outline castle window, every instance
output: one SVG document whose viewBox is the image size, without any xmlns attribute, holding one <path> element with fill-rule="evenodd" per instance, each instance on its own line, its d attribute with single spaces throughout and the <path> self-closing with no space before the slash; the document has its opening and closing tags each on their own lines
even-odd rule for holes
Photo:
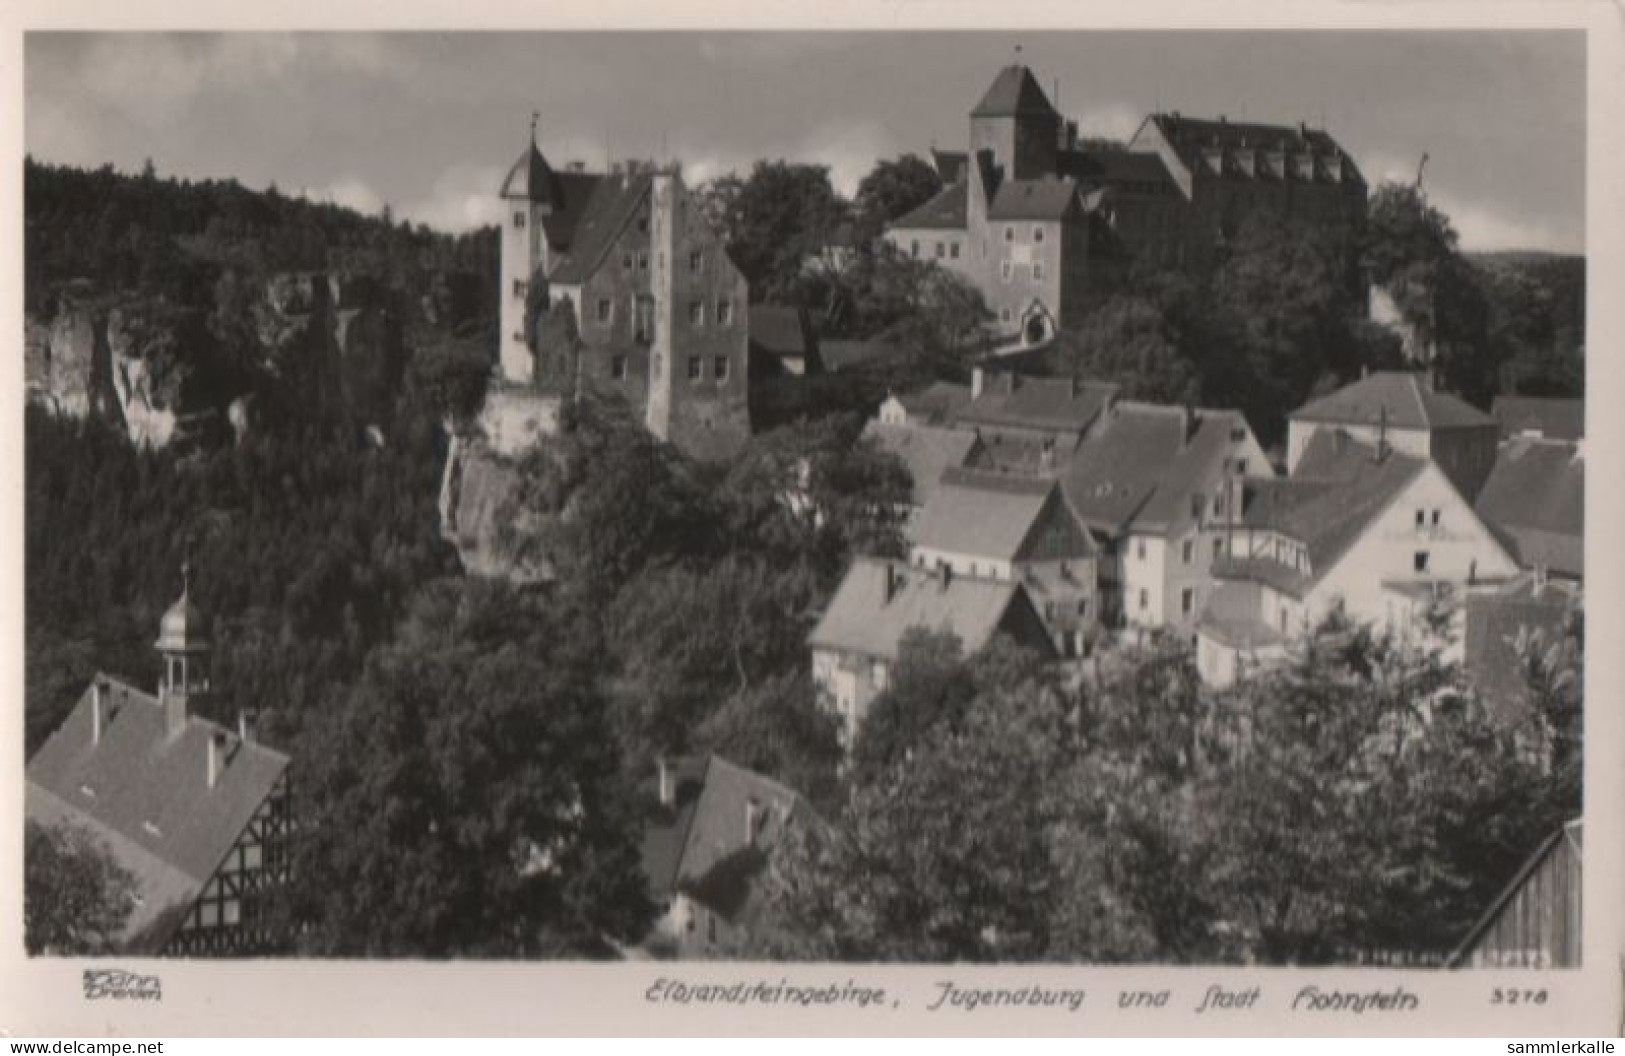
<svg viewBox="0 0 1625 1056">
<path fill-rule="evenodd" d="M 513 292 L 515 297 L 524 298 L 528 293 L 528 281 L 522 280 L 514 280 L 513 285 Z"/>
<path fill-rule="evenodd" d="M 960 259 L 961 247 L 960 242 L 956 240 L 949 244 L 950 259 Z"/>
<path fill-rule="evenodd" d="M 1224 539 L 1222 537 L 1213 539 L 1213 559 L 1218 560 L 1223 557 L 1224 547 Z"/>
<path fill-rule="evenodd" d="M 1149 598 L 1148 591 L 1142 588 L 1139 592 L 1138 599 L 1138 607 L 1142 612 L 1148 609 L 1148 602 Z"/>
<path fill-rule="evenodd" d="M 623 254 L 622 261 L 622 265 L 623 271 L 631 271 L 633 266 L 633 255 L 629 252 Z"/>
<path fill-rule="evenodd" d="M 1413 568 L 1416 573 L 1427 573 L 1429 565 L 1429 551 L 1418 551 L 1414 553 L 1413 562 Z"/>
<path fill-rule="evenodd" d="M 647 233 L 649 229 L 649 220 L 647 216 L 640 216 L 638 220 L 638 229 L 640 233 Z"/>
<path fill-rule="evenodd" d="M 936 242 L 936 255 L 937 259 L 945 259 L 946 251 L 946 244 L 940 240 Z"/>
<path fill-rule="evenodd" d="M 640 271 L 647 271 L 649 266 L 649 257 L 647 251 L 638 253 L 638 265 Z"/>
<path fill-rule="evenodd" d="M 718 325 L 726 327 L 733 324 L 733 309 L 731 300 L 727 298 L 719 298 L 716 305 L 716 316 Z"/>
<path fill-rule="evenodd" d="M 1182 549 L 1182 562 L 1187 565 L 1191 564 L 1194 559 L 1194 549 L 1195 545 L 1194 540 L 1187 539 L 1183 542 Z"/>
<path fill-rule="evenodd" d="M 1032 230 L 1032 241 L 1035 243 L 1041 243 L 1044 239 L 1044 229 L 1040 226 L 1035 226 Z"/>
<path fill-rule="evenodd" d="M 523 229 L 526 225 L 526 214 L 522 211 L 514 212 L 513 222 L 515 229 Z"/>
<path fill-rule="evenodd" d="M 730 368 L 730 359 L 726 356 L 716 356 L 714 359 L 714 375 L 717 382 L 722 383 L 728 380 Z"/>
<path fill-rule="evenodd" d="M 597 301 L 596 310 L 596 318 L 598 323 L 603 324 L 608 324 L 612 318 L 612 301 L 608 298 L 601 298 Z"/>
<path fill-rule="evenodd" d="M 1181 613 L 1188 616 L 1192 613 L 1194 606 L 1194 588 L 1184 588 L 1181 593 Z"/>
<path fill-rule="evenodd" d="M 1434 528 L 1438 528 L 1440 523 L 1441 512 L 1438 508 L 1431 511 L 1431 526 Z"/>
<path fill-rule="evenodd" d="M 1010 260 L 1001 261 L 1001 278 L 1007 283 L 1011 281 L 1013 268 Z"/>
<path fill-rule="evenodd" d="M 1015 238 L 1015 230 L 1013 226 L 1007 226 L 1004 229 L 1004 241 L 1008 242 L 1014 242 Z"/>
<path fill-rule="evenodd" d="M 704 253 L 700 250 L 695 250 L 690 252 L 689 259 L 689 269 L 691 273 L 698 273 L 703 269 L 704 261 Z"/>
<path fill-rule="evenodd" d="M 1089 603 L 1087 598 L 1078 599 L 1077 608 L 1077 615 L 1080 617 L 1086 617 L 1088 614 Z"/>
<path fill-rule="evenodd" d="M 704 301 L 698 300 L 690 302 L 689 309 L 689 321 L 694 326 L 703 326 L 705 321 L 705 305 Z"/>
<path fill-rule="evenodd" d="M 627 361 L 625 355 L 616 355 L 611 358 L 611 375 L 614 380 L 625 380 L 627 373 Z"/>
<path fill-rule="evenodd" d="M 687 377 L 690 382 L 701 380 L 703 376 L 703 366 L 701 357 L 697 356 L 689 356 L 687 363 Z"/>
<path fill-rule="evenodd" d="M 1034 262 L 1032 265 L 1032 276 L 1034 280 L 1043 280 L 1045 274 L 1044 267 L 1042 262 Z"/>
</svg>

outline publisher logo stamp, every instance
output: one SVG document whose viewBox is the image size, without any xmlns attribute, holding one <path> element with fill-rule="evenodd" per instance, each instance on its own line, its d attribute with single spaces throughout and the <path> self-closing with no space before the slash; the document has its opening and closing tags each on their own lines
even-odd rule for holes
<svg viewBox="0 0 1625 1056">
<path fill-rule="evenodd" d="M 160 977 L 153 975 L 142 975 L 119 969 L 86 969 L 83 974 L 84 999 L 89 1000 L 111 999 L 115 1000 L 160 1001 L 162 997 Z"/>
</svg>

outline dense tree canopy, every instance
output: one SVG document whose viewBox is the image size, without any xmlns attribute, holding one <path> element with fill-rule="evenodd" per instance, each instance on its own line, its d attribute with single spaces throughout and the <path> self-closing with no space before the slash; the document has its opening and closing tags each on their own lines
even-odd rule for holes
<svg viewBox="0 0 1625 1056">
<path fill-rule="evenodd" d="M 45 826 L 28 819 L 25 827 L 24 864 L 24 939 L 30 955 L 93 956 L 117 952 L 117 941 L 134 907 L 135 879 L 114 861 L 106 845 L 85 828 L 69 825 Z"/>
</svg>

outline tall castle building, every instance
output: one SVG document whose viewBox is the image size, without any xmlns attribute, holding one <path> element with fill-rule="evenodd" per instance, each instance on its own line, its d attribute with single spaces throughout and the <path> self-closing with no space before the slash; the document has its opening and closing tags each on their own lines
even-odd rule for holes
<svg viewBox="0 0 1625 1056">
<path fill-rule="evenodd" d="M 1173 112 L 1148 115 L 1125 149 L 1088 148 L 1080 141 L 1077 123 L 1063 119 L 1025 65 L 1003 68 L 969 116 L 968 151 L 933 151 L 945 187 L 936 197 L 891 224 L 885 237 L 907 256 L 934 261 L 959 274 L 982 292 L 1001 331 L 1035 342 L 1076 323 L 1135 259 L 1161 267 L 1200 272 L 1213 267 L 1249 212 L 1268 210 L 1295 224 L 1316 225 L 1350 241 L 1364 220 L 1368 187 L 1353 160 L 1327 132 L 1306 127 L 1195 119 Z"/>
<path fill-rule="evenodd" d="M 589 173 L 576 164 L 562 171 L 552 168 L 538 148 L 533 138 L 502 184 L 500 381 L 487 407 L 487 430 L 498 447 L 521 446 L 556 423 L 556 403 L 586 383 L 622 392 L 651 432 L 700 458 L 726 455 L 748 436 L 748 287 L 716 233 L 709 228 L 676 171 Z M 570 326 L 558 321 L 562 312 L 574 321 Z"/>
</svg>

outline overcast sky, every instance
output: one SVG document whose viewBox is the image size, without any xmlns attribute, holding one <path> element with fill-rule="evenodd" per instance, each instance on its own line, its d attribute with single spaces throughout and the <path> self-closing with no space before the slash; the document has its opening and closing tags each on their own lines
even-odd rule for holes
<svg viewBox="0 0 1625 1056">
<path fill-rule="evenodd" d="M 849 193 L 877 158 L 964 145 L 968 113 L 1001 66 L 1019 55 L 1085 134 L 1126 138 L 1152 109 L 1271 122 L 1324 124 L 1353 156 L 1373 185 L 1385 178 L 1412 179 L 1424 151 L 1428 193 L 1454 219 L 1466 248 L 1584 249 L 1585 51 L 1581 33 L 978 33 L 695 33 L 277 34 L 29 34 L 26 45 L 26 145 L 41 160 L 134 171 L 150 156 L 161 175 L 227 177 L 375 211 L 387 201 L 399 215 L 453 231 L 495 220 L 500 177 L 525 146 L 531 110 L 540 111 L 542 152 L 557 166 L 578 158 L 595 168 L 625 156 L 677 158 L 693 180 L 778 157 L 828 164 L 839 189 Z"/>
</svg>

